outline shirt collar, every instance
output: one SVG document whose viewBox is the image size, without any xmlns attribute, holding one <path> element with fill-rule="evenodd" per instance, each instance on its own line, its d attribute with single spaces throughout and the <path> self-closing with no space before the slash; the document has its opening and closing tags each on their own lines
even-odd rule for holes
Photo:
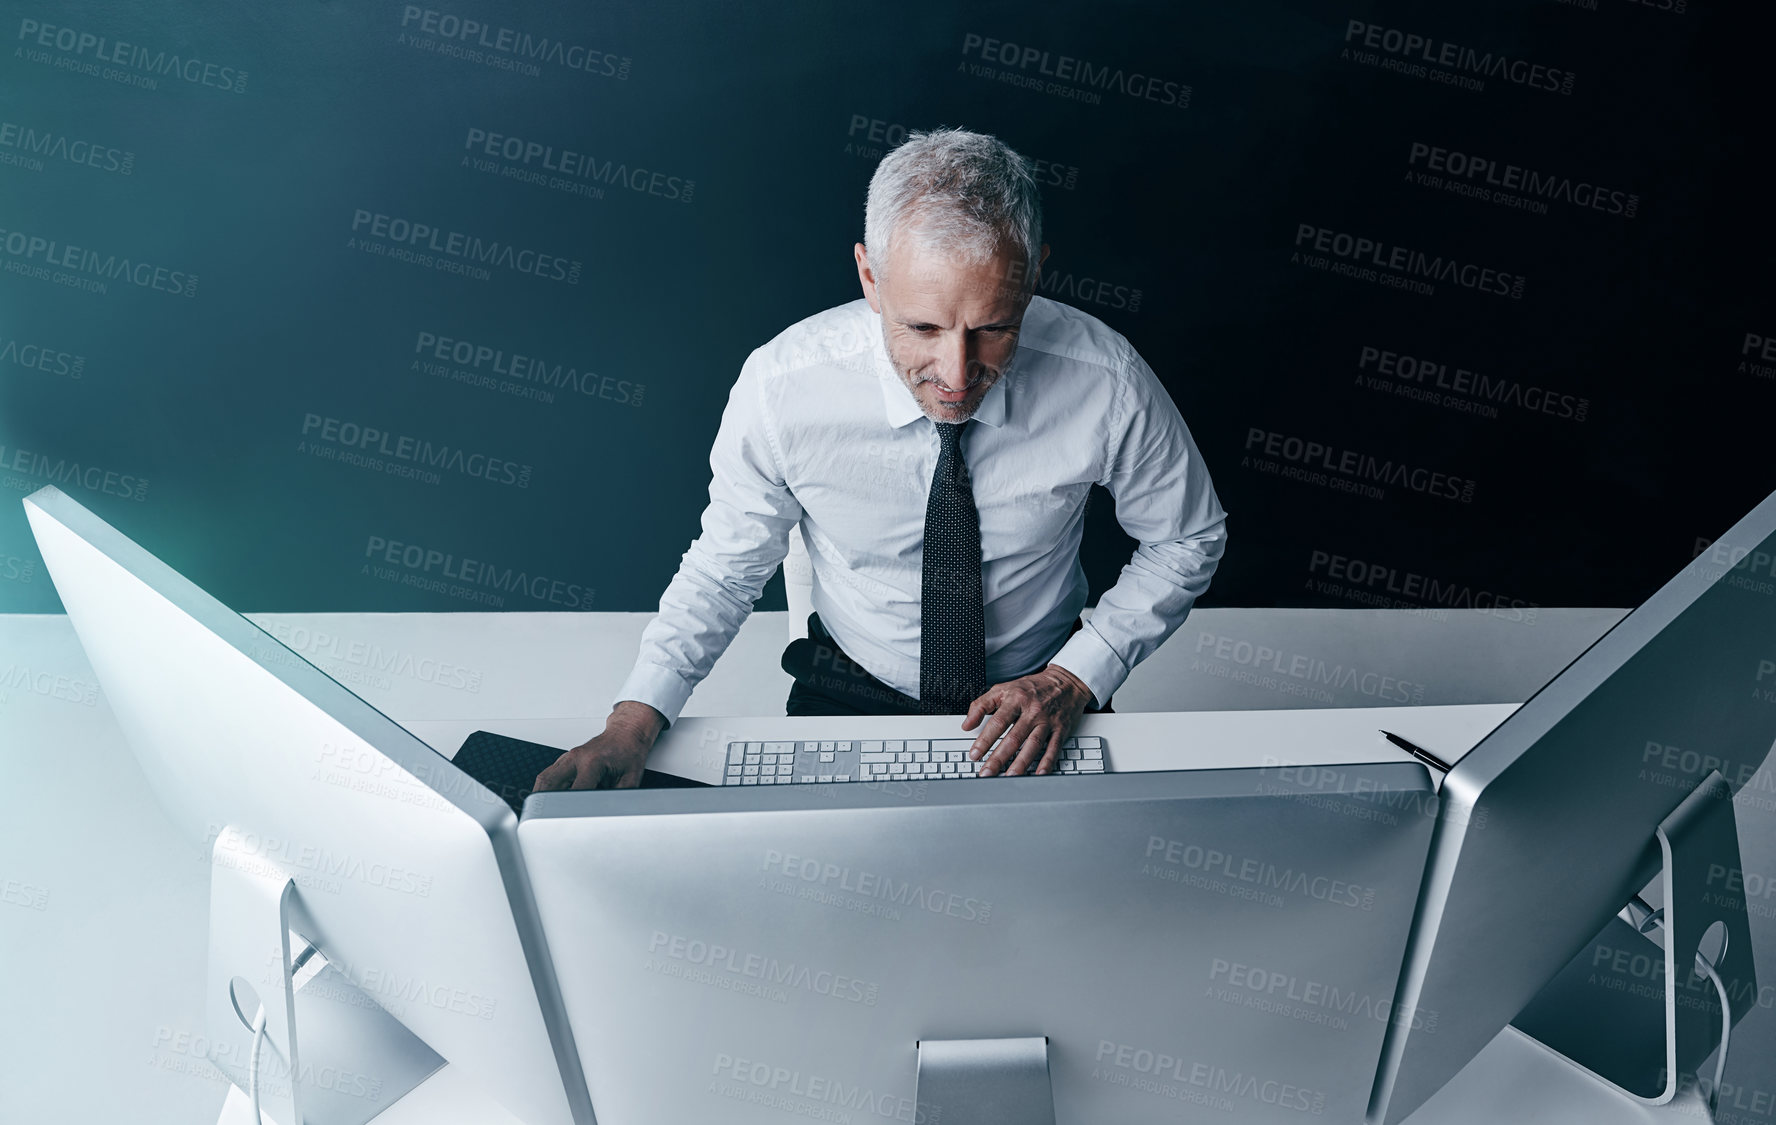
<svg viewBox="0 0 1776 1125">
<path fill-rule="evenodd" d="M 880 316 L 871 310 L 870 315 L 872 326 L 872 347 L 887 420 L 891 427 L 898 429 L 925 416 L 918 402 L 895 370 L 888 356 L 882 333 Z M 985 394 L 972 419 L 997 429 L 1005 423 L 1007 410 L 1006 395 L 1007 378 L 1003 377 Z"/>
</svg>

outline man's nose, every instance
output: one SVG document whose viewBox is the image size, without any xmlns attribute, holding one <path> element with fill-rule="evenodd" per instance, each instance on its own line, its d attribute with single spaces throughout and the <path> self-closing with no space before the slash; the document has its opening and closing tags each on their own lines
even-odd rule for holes
<svg viewBox="0 0 1776 1125">
<path fill-rule="evenodd" d="M 938 371 L 945 388 L 956 392 L 967 388 L 970 365 L 969 345 L 966 333 L 957 333 L 942 340 L 938 357 Z"/>
</svg>

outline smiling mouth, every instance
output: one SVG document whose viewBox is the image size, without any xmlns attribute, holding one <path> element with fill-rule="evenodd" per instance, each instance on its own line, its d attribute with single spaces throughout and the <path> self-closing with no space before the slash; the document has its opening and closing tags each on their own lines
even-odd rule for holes
<svg viewBox="0 0 1776 1125">
<path fill-rule="evenodd" d="M 929 384 L 933 394 L 940 403 L 957 404 L 966 400 L 979 386 L 987 376 L 983 373 L 970 381 L 965 388 L 959 391 L 951 391 L 937 380 L 929 377 L 920 378 L 917 383 Z"/>
</svg>

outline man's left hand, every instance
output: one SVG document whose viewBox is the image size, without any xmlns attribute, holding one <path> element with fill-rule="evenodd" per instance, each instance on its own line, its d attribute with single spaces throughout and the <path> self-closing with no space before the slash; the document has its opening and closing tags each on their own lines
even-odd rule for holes
<svg viewBox="0 0 1776 1125">
<path fill-rule="evenodd" d="M 1074 727 L 1093 697 L 1090 690 L 1076 675 L 1052 663 L 1038 672 L 990 688 L 972 702 L 961 729 L 972 730 L 978 725 L 982 728 L 968 754 L 970 760 L 984 763 L 979 776 L 1053 773 L 1058 766 L 1062 741 Z"/>
</svg>

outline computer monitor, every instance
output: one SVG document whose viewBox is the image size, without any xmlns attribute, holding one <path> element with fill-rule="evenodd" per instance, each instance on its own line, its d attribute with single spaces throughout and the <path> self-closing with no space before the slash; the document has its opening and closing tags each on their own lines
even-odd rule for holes
<svg viewBox="0 0 1776 1125">
<path fill-rule="evenodd" d="M 896 783 L 537 794 L 527 800 L 518 830 L 600 1125 L 687 1121 L 774 1124 L 786 1120 L 1111 1125 L 1204 1117 L 1244 1122 L 1354 1121 L 1361 1118 L 1386 1022 L 1430 1017 L 1396 1009 L 1393 992 L 1437 800 L 1423 766 L 1391 763 L 1295 771 L 1288 767 Z"/>
<path fill-rule="evenodd" d="M 292 883 L 303 936 L 321 952 L 295 987 L 311 983 L 323 963 L 330 977 L 291 1002 L 315 1012 L 315 1026 L 296 1030 L 303 1051 L 296 1075 L 321 1107 L 308 1120 L 365 1120 L 397 1092 L 362 1074 L 317 1064 L 330 1056 L 322 1023 L 341 1029 L 348 1008 L 374 1001 L 521 1120 L 556 1125 L 593 1121 L 518 847 L 513 810 L 418 739 L 52 486 L 24 498 L 29 521 L 55 587 L 132 750 L 164 808 L 192 841 L 214 851 L 213 904 L 248 902 L 242 922 L 279 937 L 278 901 L 253 918 L 254 880 Z M 278 1008 L 283 978 L 259 964 L 238 973 L 268 1008 Z M 212 956 L 232 935 L 212 927 Z M 308 993 L 332 995 L 336 1003 L 304 1000 Z"/>
<path fill-rule="evenodd" d="M 1729 933 L 1724 961 L 1713 954 L 1734 1019 L 1758 996 L 1730 798 L 1758 774 L 1776 739 L 1776 498 L 1774 493 L 1582 654 L 1458 761 L 1441 786 L 1442 808 L 1398 991 L 1403 1002 L 1442 1013 L 1434 1035 L 1404 1024 L 1390 1027 L 1370 1109 L 1370 1121 L 1394 1125 L 1431 1097 L 1509 1023 L 1643 1102 L 1660 1104 L 1677 1094 L 1681 1076 L 1703 1062 L 1722 1034 L 1718 991 L 1694 970 L 1699 934 L 1718 921 Z M 1635 901 L 1657 875 L 1662 902 Z M 1663 909 L 1656 933 L 1642 923 L 1650 907 Z M 1766 809 L 1772 794 L 1755 794 Z"/>
</svg>

